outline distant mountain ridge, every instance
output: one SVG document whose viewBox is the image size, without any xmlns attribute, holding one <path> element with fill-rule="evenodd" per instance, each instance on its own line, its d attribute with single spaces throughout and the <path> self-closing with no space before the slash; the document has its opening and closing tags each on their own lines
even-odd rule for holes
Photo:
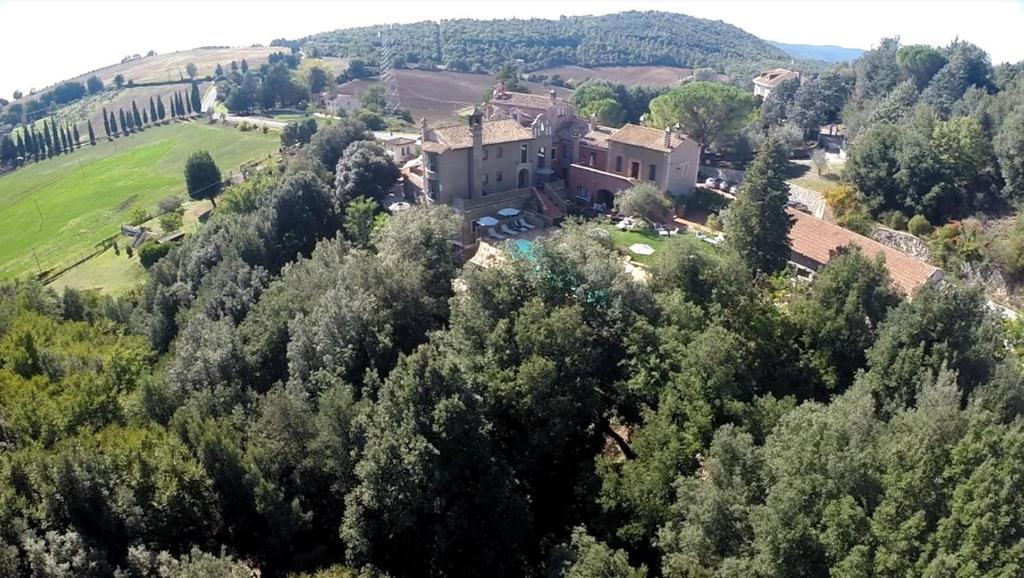
<svg viewBox="0 0 1024 578">
<path fill-rule="evenodd" d="M 832 45 L 817 45 L 791 44 L 772 41 L 767 42 L 782 50 L 794 58 L 809 60 L 817 60 L 829 63 L 850 62 L 860 57 L 866 51 L 862 49 L 849 48 Z"/>
<path fill-rule="evenodd" d="M 644 65 L 663 65 L 690 68 L 710 67 L 737 78 L 752 77 L 759 67 L 783 65 L 793 59 L 785 51 L 733 25 L 674 13 L 629 11 L 610 15 L 561 17 L 557 20 L 533 19 L 476 20 L 462 19 L 395 25 L 391 27 L 377 26 L 335 30 L 295 40 L 276 40 L 276 44 L 297 47 L 315 55 L 363 58 L 374 64 L 380 53 L 381 41 L 379 34 L 386 29 L 396 57 L 396 65 L 427 68 L 442 66 L 450 70 L 470 72 L 492 72 L 508 62 L 520 60 L 526 71 L 566 65 L 590 67 Z"/>
</svg>

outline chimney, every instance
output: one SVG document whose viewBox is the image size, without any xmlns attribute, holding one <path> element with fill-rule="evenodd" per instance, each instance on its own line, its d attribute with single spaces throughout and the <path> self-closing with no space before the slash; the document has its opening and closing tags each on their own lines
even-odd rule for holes
<svg viewBox="0 0 1024 578">
<path fill-rule="evenodd" d="M 671 140 L 672 134 L 670 128 L 666 127 L 664 130 L 664 145 L 666 149 L 671 148 Z"/>
<path fill-rule="evenodd" d="M 483 154 L 482 121 L 483 116 L 479 107 L 475 107 L 469 118 L 469 127 L 472 139 L 472 147 L 470 152 L 469 173 L 469 198 L 475 198 L 480 196 L 482 185 L 480 180 L 483 173 L 482 160 Z"/>
<path fill-rule="evenodd" d="M 589 119 L 589 130 L 591 131 L 595 131 L 597 127 L 597 122 L 596 115 L 592 114 Z"/>
<path fill-rule="evenodd" d="M 551 102 L 552 102 L 553 105 L 555 103 L 557 98 L 556 91 L 552 88 L 549 92 Z"/>
<path fill-rule="evenodd" d="M 425 118 L 421 118 L 420 121 L 421 138 L 421 142 L 426 142 L 427 138 L 428 128 L 427 120 Z"/>
</svg>

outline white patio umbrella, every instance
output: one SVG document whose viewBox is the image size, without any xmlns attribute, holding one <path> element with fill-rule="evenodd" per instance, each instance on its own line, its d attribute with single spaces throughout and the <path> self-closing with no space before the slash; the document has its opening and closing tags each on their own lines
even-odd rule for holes
<svg viewBox="0 0 1024 578">
<path fill-rule="evenodd" d="M 390 204 L 388 208 L 390 212 L 395 212 L 404 210 L 409 209 L 411 205 L 408 202 L 401 201 Z"/>
<path fill-rule="evenodd" d="M 508 207 L 510 208 L 503 208 L 497 212 L 498 215 L 504 217 L 513 217 L 519 215 L 521 211 L 519 209 Z"/>
<path fill-rule="evenodd" d="M 481 226 L 492 226 L 496 225 L 500 222 L 493 217 L 489 216 L 485 216 L 476 220 L 476 223 Z"/>
<path fill-rule="evenodd" d="M 651 246 L 646 244 L 637 243 L 630 245 L 629 250 L 634 253 L 640 255 L 652 255 L 655 250 Z"/>
</svg>

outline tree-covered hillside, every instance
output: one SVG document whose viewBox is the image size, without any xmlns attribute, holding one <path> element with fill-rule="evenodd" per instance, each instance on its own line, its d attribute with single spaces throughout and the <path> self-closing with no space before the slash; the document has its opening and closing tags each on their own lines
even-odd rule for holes
<svg viewBox="0 0 1024 578">
<path fill-rule="evenodd" d="M 400 66 L 442 66 L 459 71 L 493 71 L 506 62 L 522 59 L 526 70 L 569 64 L 584 66 L 643 65 L 670 65 L 688 67 L 711 67 L 726 73 L 736 72 L 747 75 L 753 63 L 784 62 L 790 59 L 782 50 L 732 25 L 673 13 L 632 11 L 612 15 L 565 17 L 555 20 L 536 19 L 478 20 L 464 19 L 397 25 L 389 29 Z M 274 41 L 282 45 L 299 45 L 308 51 L 323 55 L 377 59 L 381 45 L 379 34 L 385 27 L 375 26 L 325 32 L 295 41 Z"/>
</svg>

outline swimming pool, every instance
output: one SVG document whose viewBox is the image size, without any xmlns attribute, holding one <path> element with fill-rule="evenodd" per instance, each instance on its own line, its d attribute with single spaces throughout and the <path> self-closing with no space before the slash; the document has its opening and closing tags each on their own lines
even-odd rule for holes
<svg viewBox="0 0 1024 578">
<path fill-rule="evenodd" d="M 525 239 L 516 239 L 515 244 L 520 252 L 529 254 L 532 250 L 533 242 Z"/>
</svg>

